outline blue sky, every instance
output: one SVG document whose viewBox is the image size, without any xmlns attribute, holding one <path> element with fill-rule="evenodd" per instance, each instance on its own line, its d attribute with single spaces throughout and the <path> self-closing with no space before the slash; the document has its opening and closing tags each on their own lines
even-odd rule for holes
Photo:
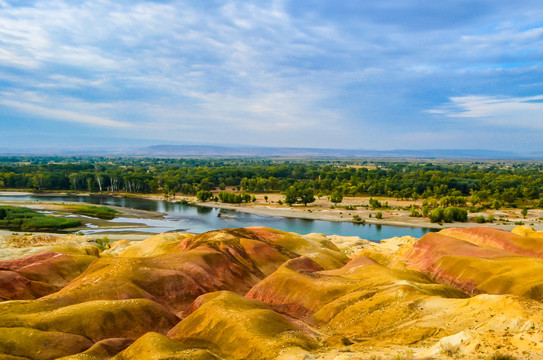
<svg viewBox="0 0 543 360">
<path fill-rule="evenodd" d="M 148 1 L 126 0 L 61 1 L 0 1 L 0 147 L 83 147 L 127 144 L 190 143 L 369 149 L 481 148 L 524 152 L 543 151 L 543 6 L 540 1 L 437 1 L 407 0 L 361 1 L 302 0 L 282 1 Z"/>
</svg>

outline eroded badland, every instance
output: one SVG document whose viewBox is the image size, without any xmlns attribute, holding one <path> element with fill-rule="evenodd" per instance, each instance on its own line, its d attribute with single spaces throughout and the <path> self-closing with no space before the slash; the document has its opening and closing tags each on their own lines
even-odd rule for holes
<svg viewBox="0 0 543 360">
<path fill-rule="evenodd" d="M 543 359 L 543 234 L 522 226 L 510 232 L 483 227 L 446 229 L 417 239 L 408 237 L 384 240 L 379 244 L 352 237 L 325 236 L 318 234 L 301 235 L 264 228 L 245 228 L 214 231 L 198 235 L 179 233 L 157 235 L 140 242 L 118 241 L 105 248 L 81 236 L 5 236 L 0 245 L 0 358 L 7 359 L 327 359 L 410 359 L 485 358 L 509 355 L 519 359 Z"/>
</svg>

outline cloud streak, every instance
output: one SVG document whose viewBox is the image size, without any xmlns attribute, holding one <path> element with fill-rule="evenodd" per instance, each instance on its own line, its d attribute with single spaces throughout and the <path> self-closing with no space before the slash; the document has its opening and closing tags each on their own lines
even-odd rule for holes
<svg viewBox="0 0 543 360">
<path fill-rule="evenodd" d="M 543 129 L 543 95 L 535 95 L 537 96 L 519 97 L 472 96 L 456 97 L 450 98 L 450 102 L 436 109 L 426 111 L 432 114 L 442 115 L 449 118 L 468 119 L 472 121 L 477 121 L 487 125 L 516 128 L 533 129 Z"/>
<path fill-rule="evenodd" d="M 97 116 L 83 114 L 74 111 L 59 109 L 53 109 L 29 103 L 24 103 L 11 100 L 0 100 L 0 104 L 17 109 L 23 112 L 54 120 L 63 121 L 108 128 L 127 128 L 132 127 L 130 123 L 116 121 Z"/>
</svg>

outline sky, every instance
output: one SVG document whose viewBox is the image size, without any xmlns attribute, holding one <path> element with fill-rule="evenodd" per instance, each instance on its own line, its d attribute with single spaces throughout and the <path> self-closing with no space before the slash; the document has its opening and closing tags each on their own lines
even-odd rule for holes
<svg viewBox="0 0 543 360">
<path fill-rule="evenodd" d="M 361 149 L 486 149 L 525 152 L 543 151 L 543 4 L 536 0 L 435 1 L 419 0 L 343 1 L 331 0 L 225 1 L 51 0 L 0 0 L 0 148 L 143 146 L 155 144 L 234 144 L 262 146 Z"/>
</svg>

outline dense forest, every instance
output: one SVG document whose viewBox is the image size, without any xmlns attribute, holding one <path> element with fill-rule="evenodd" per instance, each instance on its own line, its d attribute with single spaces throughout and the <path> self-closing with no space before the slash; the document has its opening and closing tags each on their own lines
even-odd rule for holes
<svg viewBox="0 0 543 360">
<path fill-rule="evenodd" d="M 468 199 L 472 205 L 489 202 L 495 205 L 525 202 L 538 206 L 543 204 L 538 200 L 543 198 L 543 164 L 526 162 L 468 162 L 458 163 L 443 161 L 407 161 L 399 162 L 360 160 L 318 160 L 254 159 L 203 159 L 197 158 L 181 159 L 131 158 L 49 157 L 0 157 L 0 189 L 32 189 L 36 191 L 88 191 L 98 193 L 153 193 L 194 195 L 204 192 L 227 190 L 246 194 L 278 192 L 285 194 L 287 199 L 294 192 L 301 194 L 300 202 L 311 202 L 311 194 L 336 197 L 365 195 L 370 196 L 386 196 L 401 199 L 437 199 L 450 205 L 463 205 Z"/>
</svg>

